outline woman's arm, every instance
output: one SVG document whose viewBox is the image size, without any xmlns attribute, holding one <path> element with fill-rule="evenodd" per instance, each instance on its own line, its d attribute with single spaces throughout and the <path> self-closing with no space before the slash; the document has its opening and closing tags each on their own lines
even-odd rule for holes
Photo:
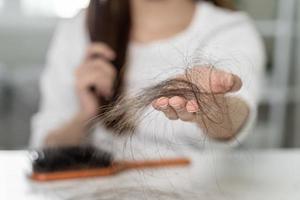
<svg viewBox="0 0 300 200">
<path fill-rule="evenodd" d="M 101 43 L 94 43 L 88 48 L 85 60 L 76 70 L 75 79 L 76 94 L 77 94 L 80 104 L 80 110 L 71 120 L 59 127 L 49 132 L 45 140 L 45 145 L 50 146 L 55 146 L 78 145 L 82 143 L 88 134 L 89 124 L 88 122 L 96 116 L 101 105 L 99 98 L 100 96 L 109 97 L 112 95 L 112 90 L 114 81 L 116 74 L 115 68 L 111 64 L 109 61 L 115 58 L 114 52 L 107 46 Z M 95 87 L 95 91 L 90 90 L 91 86 Z M 96 59 L 96 55 L 98 55 Z"/>
<path fill-rule="evenodd" d="M 54 146 L 63 145 L 75 145 L 83 142 L 88 133 L 87 121 L 92 118 L 97 114 L 99 106 L 99 101 L 95 94 L 90 92 L 88 88 L 92 85 L 96 87 L 96 92 L 98 95 L 109 96 L 111 91 L 111 87 L 115 72 L 108 60 L 114 59 L 114 54 L 105 44 L 93 44 L 87 50 L 86 56 L 84 59 L 84 52 L 79 53 L 79 49 L 86 49 L 85 35 L 80 28 L 84 29 L 83 15 L 79 17 L 73 21 L 65 21 L 58 26 L 48 53 L 46 67 L 42 74 L 40 84 L 41 98 L 39 111 L 32 119 L 32 124 L 31 147 L 38 147 L 46 145 Z M 101 55 L 103 59 L 95 58 L 95 55 Z M 79 67 L 75 67 L 79 62 L 83 62 Z M 77 49 L 74 44 L 79 45 Z M 76 30 L 76 34 L 72 33 Z"/>
<path fill-rule="evenodd" d="M 44 146 L 49 146 L 53 147 L 60 146 L 72 146 L 80 144 L 84 141 L 88 132 L 87 126 L 85 125 L 86 123 L 86 118 L 80 113 L 78 113 L 75 117 L 60 127 L 54 130 L 48 132 L 44 142 Z"/>
</svg>

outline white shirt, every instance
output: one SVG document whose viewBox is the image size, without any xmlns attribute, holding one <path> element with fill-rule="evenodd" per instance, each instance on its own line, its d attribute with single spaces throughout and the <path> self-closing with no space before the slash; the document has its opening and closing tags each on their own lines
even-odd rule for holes
<svg viewBox="0 0 300 200">
<path fill-rule="evenodd" d="M 238 75 L 243 80 L 243 86 L 239 92 L 230 95 L 238 96 L 248 103 L 250 110 L 250 116 L 245 126 L 235 139 L 221 145 L 226 146 L 240 142 L 253 125 L 256 114 L 256 109 L 263 72 L 265 57 L 264 50 L 261 39 L 249 17 L 244 12 L 234 12 L 216 7 L 209 3 L 201 2 L 197 6 L 192 22 L 187 29 L 171 38 L 145 44 L 129 43 L 128 69 L 126 77 L 128 85 L 127 91 L 136 92 L 145 87 L 150 86 L 177 74 L 182 74 L 185 67 L 200 66 L 211 64 L 216 68 L 220 68 Z M 74 85 L 75 81 L 74 72 L 82 60 L 86 49 L 89 44 L 88 35 L 85 25 L 85 13 L 83 12 L 73 19 L 64 21 L 58 26 L 48 55 L 47 64 L 41 79 L 41 96 L 40 111 L 32 118 L 32 130 L 31 145 L 35 147 L 42 145 L 45 138 L 49 131 L 63 125 L 79 111 L 79 104 Z M 128 155 L 132 153 L 136 156 L 154 156 L 163 154 L 184 153 L 184 148 L 202 149 L 218 143 L 207 138 L 195 124 L 181 121 L 170 121 L 161 113 L 150 108 L 146 111 L 147 115 L 139 125 L 137 134 L 129 138 L 117 138 L 99 124 L 93 135 L 92 141 L 98 146 L 113 152 L 118 155 Z"/>
</svg>

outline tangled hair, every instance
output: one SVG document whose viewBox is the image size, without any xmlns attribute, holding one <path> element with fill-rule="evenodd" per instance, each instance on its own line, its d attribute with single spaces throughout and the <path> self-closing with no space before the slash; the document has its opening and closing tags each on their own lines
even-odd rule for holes
<svg viewBox="0 0 300 200">
<path fill-rule="evenodd" d="M 102 189 L 98 190 L 95 192 L 87 194 L 82 194 L 68 198 L 63 199 L 66 200 L 79 200 L 83 199 L 100 200 L 113 200 L 117 199 L 128 200 L 146 200 L 150 199 L 169 200 L 180 200 L 188 198 L 189 199 L 194 200 L 199 199 L 198 195 L 191 192 L 166 191 L 161 190 L 154 188 L 149 188 L 141 187 L 143 188 L 133 187 L 117 187 L 119 188 L 107 189 Z"/>
<path fill-rule="evenodd" d="M 196 115 L 201 121 L 204 117 L 210 121 L 216 123 L 216 124 L 221 123 L 226 113 L 221 107 L 220 103 L 225 101 L 223 95 L 218 95 L 218 93 L 214 93 L 199 83 L 199 77 L 201 77 L 201 73 L 189 68 L 185 70 L 185 75 L 181 77 L 170 78 L 155 85 L 142 89 L 134 95 L 130 96 L 122 96 L 112 104 L 101 107 L 102 112 L 89 122 L 99 121 L 112 128 L 115 134 L 120 136 L 123 135 L 133 134 L 135 132 L 137 125 L 142 119 L 143 114 L 152 102 L 162 97 L 166 97 L 170 98 L 176 96 L 182 97 L 188 100 L 195 100 L 198 106 L 199 110 Z M 210 66 L 209 75 L 209 85 L 211 85 L 210 80 L 211 74 L 214 69 Z M 206 123 L 203 119 L 202 123 Z"/>
</svg>

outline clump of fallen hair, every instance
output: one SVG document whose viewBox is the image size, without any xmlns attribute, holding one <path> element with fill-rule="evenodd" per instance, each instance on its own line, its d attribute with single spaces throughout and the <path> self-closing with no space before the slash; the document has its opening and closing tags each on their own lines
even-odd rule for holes
<svg viewBox="0 0 300 200">
<path fill-rule="evenodd" d="M 206 113 L 208 109 L 209 111 L 208 104 L 209 101 L 211 107 L 211 102 L 215 102 L 216 107 L 214 109 L 219 107 L 214 95 L 210 92 L 204 90 L 204 88 L 193 80 L 194 75 L 187 69 L 184 77 L 178 78 L 171 78 L 161 82 L 153 86 L 148 87 L 141 90 L 136 95 L 132 96 L 127 96 L 118 98 L 115 102 L 109 105 L 101 107 L 101 113 L 92 120 L 93 121 L 98 120 L 106 126 L 111 128 L 115 134 L 119 135 L 130 134 L 134 133 L 136 129 L 138 123 L 141 119 L 142 114 L 148 106 L 152 104 L 153 101 L 162 97 L 166 97 L 168 98 L 176 96 L 182 97 L 188 100 L 195 100 L 199 108 L 199 115 L 205 117 L 210 118 Z"/>
</svg>

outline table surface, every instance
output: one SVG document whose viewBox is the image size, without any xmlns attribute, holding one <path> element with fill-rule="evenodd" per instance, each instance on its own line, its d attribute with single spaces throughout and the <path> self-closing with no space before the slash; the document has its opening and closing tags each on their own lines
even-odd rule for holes
<svg viewBox="0 0 300 200">
<path fill-rule="evenodd" d="M 130 171 L 112 177 L 85 179 L 69 181 L 63 181 L 47 183 L 38 183 L 28 180 L 26 176 L 30 171 L 30 162 L 26 151 L 0 151 L 0 199 L 6 200 L 23 199 L 30 200 L 37 199 L 41 200 L 46 199 L 70 199 L 74 200 L 79 199 L 169 199 L 208 199 L 215 200 L 220 199 L 224 200 L 228 199 L 233 200 L 237 199 L 250 200 L 256 199 L 269 200 L 287 200 L 300 199 L 300 150 L 271 150 L 263 151 L 205 152 L 196 154 L 191 152 L 192 165 L 188 167 L 167 169 Z"/>
</svg>

